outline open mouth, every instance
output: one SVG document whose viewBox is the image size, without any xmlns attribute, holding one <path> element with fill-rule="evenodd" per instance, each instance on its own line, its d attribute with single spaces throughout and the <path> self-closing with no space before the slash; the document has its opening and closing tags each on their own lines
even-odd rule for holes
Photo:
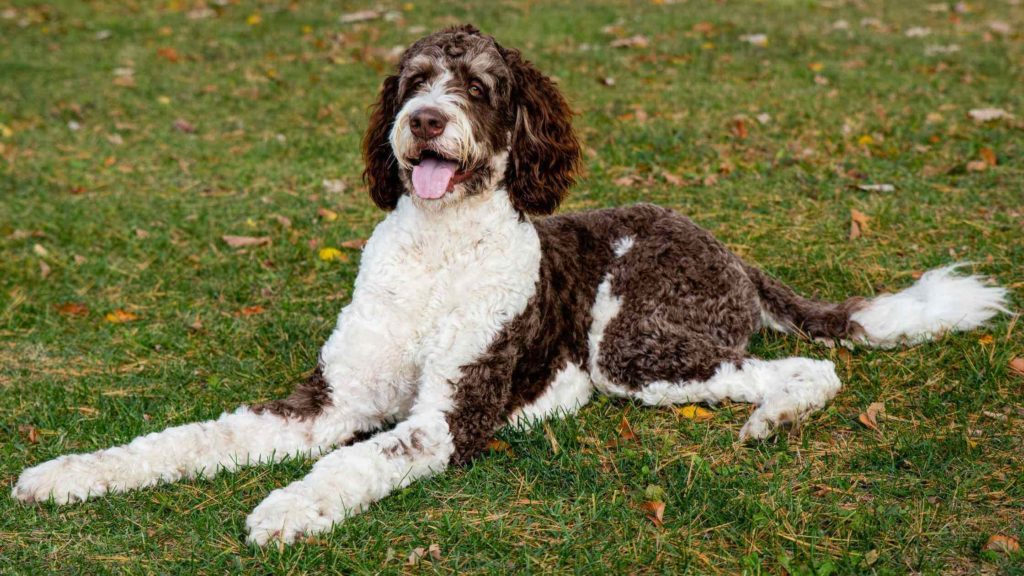
<svg viewBox="0 0 1024 576">
<path fill-rule="evenodd" d="M 433 150 L 424 149 L 418 158 L 410 159 L 410 163 L 413 164 L 412 177 L 413 187 L 417 196 L 424 199 L 437 199 L 453 189 L 455 185 L 465 180 L 473 173 L 455 161 Z"/>
</svg>

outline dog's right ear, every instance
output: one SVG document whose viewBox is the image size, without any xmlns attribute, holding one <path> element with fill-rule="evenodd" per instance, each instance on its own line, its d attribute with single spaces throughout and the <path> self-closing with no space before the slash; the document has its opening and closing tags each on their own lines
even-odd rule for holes
<svg viewBox="0 0 1024 576">
<path fill-rule="evenodd" d="M 390 134 L 399 109 L 399 76 L 390 74 L 384 81 L 378 100 L 374 106 L 362 144 L 362 150 L 365 164 L 363 179 L 368 185 L 370 196 L 377 206 L 385 210 L 391 210 L 395 208 L 399 199 L 403 193 L 403 187 L 399 174 L 399 165 L 394 156 L 390 140 Z"/>
</svg>

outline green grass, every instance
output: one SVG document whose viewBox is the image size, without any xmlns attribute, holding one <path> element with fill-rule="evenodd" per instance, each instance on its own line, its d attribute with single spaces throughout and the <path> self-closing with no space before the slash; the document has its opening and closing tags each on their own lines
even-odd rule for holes
<svg viewBox="0 0 1024 576">
<path fill-rule="evenodd" d="M 557 77 L 579 114 L 575 123 L 587 148 L 586 173 L 564 210 L 654 201 L 687 213 L 747 258 L 808 294 L 834 299 L 903 287 L 920 271 L 960 259 L 1012 289 L 1017 307 L 1024 282 L 1024 11 L 1003 1 L 971 2 L 968 14 L 930 12 L 926 2 L 593 2 L 393 3 L 398 20 L 340 25 L 338 14 L 364 8 L 353 3 L 230 2 L 207 19 L 188 18 L 192 2 L 17 1 L 0 3 L 0 476 L 9 486 L 23 468 L 65 453 L 103 448 L 167 426 L 212 417 L 241 403 L 279 397 L 308 369 L 350 292 L 358 261 L 321 262 L 316 249 L 367 236 L 380 217 L 360 184 L 359 138 L 391 50 L 449 22 L 474 21 Z M 1024 558 L 983 550 L 991 533 L 1024 538 L 1024 379 L 1011 373 L 1008 361 L 1024 354 L 1024 330 L 1009 316 L 988 328 L 906 350 L 841 352 L 769 333 L 755 339 L 753 353 L 770 359 L 798 354 L 835 359 L 846 386 L 838 399 L 803 426 L 762 444 L 735 444 L 749 405 L 721 405 L 705 423 L 619 401 L 598 399 L 573 419 L 550 424 L 558 454 L 544 430 L 499 435 L 512 448 L 401 491 L 328 534 L 283 550 L 245 547 L 243 518 L 270 491 L 304 475 L 311 462 L 294 461 L 67 506 L 24 506 L 0 497 L 0 573 L 105 573 L 500 572 L 832 574 L 1024 573 Z M 640 508 L 649 484 L 665 490 L 664 528 L 655 527 Z M 646 35 L 650 46 L 612 50 L 603 27 L 616 24 L 620 35 Z M 226 234 L 272 236 L 271 246 L 233 251 L 219 239 Z M 887 406 L 879 434 L 857 423 L 858 414 L 876 400 Z M 968 118 L 970 108 L 1002 107 L 1017 118 L 979 125 Z M 407 568 L 410 551 L 438 543 L 443 559 Z M 848 239 L 851 208 L 872 217 L 862 238 Z M 637 433 L 637 443 L 613 443 L 624 417 Z M 119 308 L 138 315 L 135 322 L 113 324 L 103 318 Z M 981 172 L 967 169 L 992 149 L 999 163 Z M 861 183 L 892 183 L 892 194 L 858 190 Z M 738 40 L 755 32 L 769 35 L 765 48 Z M 133 87 L 115 84 L 117 69 L 132 69 Z M 926 46 L 952 44 L 960 51 L 928 56 Z M 323 179 L 343 180 L 346 192 L 325 192 Z M 931 28 L 928 38 L 906 37 L 912 25 Z M 1009 37 L 989 30 L 992 20 L 1011 25 Z M 192 134 L 172 127 L 180 117 L 196 127 Z M 86 306 L 84 315 L 69 314 L 69 302 Z M 317 215 L 322 207 L 338 213 L 334 222 Z M 861 25 L 863 18 L 879 18 L 884 28 Z"/>
</svg>

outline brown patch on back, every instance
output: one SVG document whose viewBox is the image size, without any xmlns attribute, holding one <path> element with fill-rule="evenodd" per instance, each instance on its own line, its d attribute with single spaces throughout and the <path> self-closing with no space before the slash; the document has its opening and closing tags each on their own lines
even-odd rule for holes
<svg viewBox="0 0 1024 576">
<path fill-rule="evenodd" d="M 286 398 L 260 404 L 252 407 L 251 411 L 260 414 L 267 412 L 284 417 L 291 417 L 303 419 L 316 417 L 322 413 L 325 408 L 331 405 L 330 391 L 331 387 L 324 378 L 322 366 L 319 365 L 305 381 L 298 384 L 291 394 Z"/>
</svg>

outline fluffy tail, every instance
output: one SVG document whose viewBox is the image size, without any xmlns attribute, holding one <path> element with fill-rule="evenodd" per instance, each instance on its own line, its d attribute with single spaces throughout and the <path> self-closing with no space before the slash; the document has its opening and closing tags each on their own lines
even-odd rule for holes
<svg viewBox="0 0 1024 576">
<path fill-rule="evenodd" d="M 784 332 L 799 332 L 811 338 L 834 340 L 886 348 L 902 345 L 912 345 L 933 339 L 948 331 L 967 330 L 977 328 L 999 313 L 1007 313 L 1007 290 L 1001 287 L 986 286 L 979 276 L 962 276 L 954 273 L 959 264 L 927 272 L 912 286 L 895 294 L 883 294 L 872 299 L 852 298 L 838 304 L 812 300 L 798 295 L 793 290 L 755 268 L 746 266 L 747 274 L 757 286 L 762 305 L 763 324 Z"/>
</svg>

